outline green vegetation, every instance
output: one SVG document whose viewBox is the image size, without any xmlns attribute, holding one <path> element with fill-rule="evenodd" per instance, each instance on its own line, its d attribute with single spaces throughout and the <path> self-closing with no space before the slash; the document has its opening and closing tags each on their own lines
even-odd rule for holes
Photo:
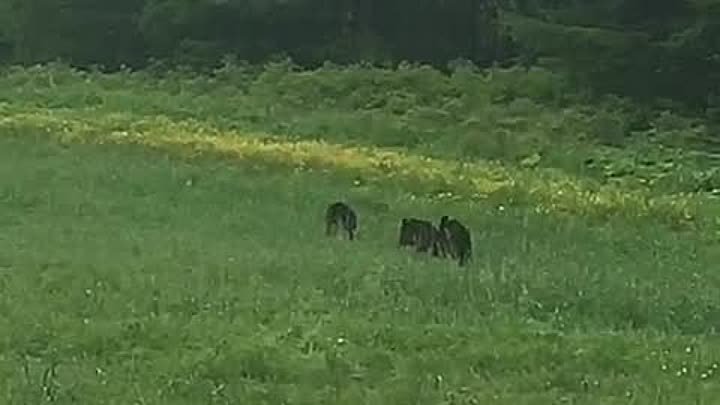
<svg viewBox="0 0 720 405">
<path fill-rule="evenodd" d="M 0 0 L 0 64 L 32 64 L 61 60 L 82 67 L 100 66 L 106 69 L 189 66 L 204 70 L 214 68 L 224 56 L 257 64 L 288 55 L 304 68 L 314 68 L 328 60 L 342 64 L 362 62 L 391 67 L 404 61 L 425 62 L 443 70 L 460 57 L 483 67 L 498 65 L 549 66 L 562 73 L 578 88 L 591 89 L 601 94 L 612 93 L 666 106 L 670 104 L 717 121 L 720 104 L 720 90 L 714 83 L 720 82 L 720 0 L 609 0 L 599 1 L 555 0 L 391 0 L 335 1 L 317 0 L 93 0 Z"/>
<path fill-rule="evenodd" d="M 720 394 L 717 383 L 720 343 L 715 336 L 719 309 L 715 223 L 717 178 L 706 150 L 708 123 L 666 111 L 645 110 L 619 97 L 597 99 L 578 94 L 556 74 L 540 69 L 458 70 L 448 78 L 429 68 L 405 66 L 397 70 L 329 66 L 297 73 L 285 62 L 258 68 L 228 64 L 210 76 L 181 72 L 79 72 L 60 65 L 5 70 L 0 78 L 0 227 L 0 398 L 12 405 L 50 400 L 61 403 L 516 404 L 557 403 L 649 404 L 708 403 Z M 475 257 L 467 271 L 445 261 L 397 250 L 397 230 L 401 216 L 437 218 L 446 213 L 460 218 L 473 229 Z M 322 210 L 335 199 L 346 199 L 357 208 L 361 225 L 357 244 L 323 237 Z"/>
<path fill-rule="evenodd" d="M 642 115 L 644 130 L 632 130 L 633 121 L 638 121 L 638 108 L 616 97 L 593 103 L 572 94 L 562 78 L 542 70 L 527 72 L 515 69 L 476 72 L 460 69 L 448 78 L 429 68 L 404 67 L 399 70 L 327 67 L 309 72 L 294 72 L 288 63 L 274 63 L 261 70 L 228 65 L 208 77 L 176 72 L 153 76 L 146 72 L 127 72 L 109 75 L 77 72 L 62 66 L 11 70 L 1 79 L 0 106 L 5 117 L 0 125 L 17 132 L 38 131 L 84 139 L 100 136 L 103 141 L 138 142 L 159 146 L 184 145 L 200 149 L 255 156 L 274 162 L 353 170 L 360 176 L 381 175 L 425 185 L 424 192 L 437 194 L 449 191 L 478 199 L 489 198 L 506 205 L 531 204 L 541 211 L 580 213 L 605 219 L 610 216 L 637 217 L 650 215 L 677 226 L 691 219 L 702 222 L 717 212 L 698 192 L 711 193 L 720 187 L 720 176 L 712 166 L 713 156 L 686 148 L 710 136 L 705 123 L 666 112 Z"/>
<path fill-rule="evenodd" d="M 720 87 L 720 0 L 511 0 L 221 0 L 0 0 L 0 402 L 11 404 L 389 404 L 467 405 L 484 404 L 712 404 L 720 395 L 718 260 Z M 458 217 L 473 231 L 474 259 L 468 267 L 397 248 L 400 218 L 412 215 L 437 221 L 442 214 Z M 323 236 L 323 209 L 336 200 L 347 200 L 360 215 L 359 240 L 350 243 Z"/>
</svg>

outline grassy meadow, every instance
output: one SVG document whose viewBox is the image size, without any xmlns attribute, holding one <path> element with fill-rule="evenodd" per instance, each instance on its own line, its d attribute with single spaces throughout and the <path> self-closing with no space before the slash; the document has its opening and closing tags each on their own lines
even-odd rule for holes
<svg viewBox="0 0 720 405">
<path fill-rule="evenodd" d="M 710 129 L 707 123 L 668 112 L 648 112 L 621 99 L 598 99 L 572 92 L 563 80 L 546 71 L 498 70 L 479 72 L 460 70 L 448 77 L 420 66 L 391 70 L 326 66 L 313 72 L 296 72 L 285 64 L 255 68 L 229 65 L 209 76 L 186 73 L 124 72 L 113 74 L 74 71 L 58 65 L 2 71 L 0 79 L 0 398 L 4 403 L 181 404 L 714 404 L 720 396 L 720 342 L 716 330 L 720 316 L 716 186 L 720 188 L 709 145 L 700 142 Z M 474 233 L 474 258 L 468 268 L 396 248 L 401 216 L 439 217 L 445 213 L 460 218 Z M 357 242 L 326 239 L 322 219 L 326 205 L 344 199 L 357 209 L 360 226 Z"/>
</svg>

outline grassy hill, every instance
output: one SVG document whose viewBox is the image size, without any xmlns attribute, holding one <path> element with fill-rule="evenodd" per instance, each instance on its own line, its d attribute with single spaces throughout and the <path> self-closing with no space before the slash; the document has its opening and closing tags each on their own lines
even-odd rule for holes
<svg viewBox="0 0 720 405">
<path fill-rule="evenodd" d="M 637 109 L 620 101 L 596 101 L 565 94 L 556 79 L 543 72 L 460 73 L 449 79 L 419 67 L 396 72 L 355 68 L 298 73 L 271 66 L 262 71 L 229 67 L 213 79 L 182 73 L 153 77 L 150 73 L 84 74 L 56 66 L 6 72 L 0 79 L 0 319 L 0 398 L 13 405 L 51 400 L 61 403 L 454 404 L 495 403 L 655 404 L 708 403 L 720 393 L 716 381 L 720 344 L 715 335 L 720 308 L 714 212 L 712 156 L 692 154 L 692 141 L 702 136 L 702 124 L 667 113 L 648 117 L 649 130 L 624 131 Z M 437 219 L 442 213 L 459 217 L 473 229 L 475 259 L 468 269 L 396 248 L 399 219 L 411 215 Z M 329 240 L 323 236 L 322 214 L 328 202 L 347 199 L 360 213 L 360 233 L 357 242 Z M 623 137 L 602 138 L 615 121 Z"/>
</svg>

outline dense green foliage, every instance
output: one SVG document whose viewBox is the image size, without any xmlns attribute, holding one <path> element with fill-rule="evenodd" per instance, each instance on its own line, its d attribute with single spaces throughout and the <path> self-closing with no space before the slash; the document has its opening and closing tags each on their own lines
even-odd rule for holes
<svg viewBox="0 0 720 405">
<path fill-rule="evenodd" d="M 132 0 L 120 2 L 76 0 L 55 1 L 51 0 L 3 0 L 0 5 L 7 23 L 3 25 L 5 41 L 13 50 L 13 59 L 18 62 L 29 62 L 57 57 L 82 65 L 94 63 L 115 66 L 121 64 L 141 63 L 146 57 L 165 58 L 178 62 L 202 66 L 216 63 L 225 54 L 232 54 L 244 60 L 261 61 L 274 54 L 289 54 L 302 63 L 317 63 L 325 60 L 346 61 L 363 59 L 377 61 L 407 59 L 430 61 L 442 64 L 461 55 L 475 59 L 492 60 L 500 50 L 495 33 L 498 29 L 496 7 L 492 1 L 453 0 L 444 2 L 429 0 L 360 1 L 278 0 L 198 0 Z"/>
<path fill-rule="evenodd" d="M 481 66 L 497 63 L 541 64 L 566 73 L 577 85 L 649 100 L 668 99 L 712 117 L 717 117 L 720 76 L 720 4 L 717 0 L 613 0 L 609 1 L 549 0 L 391 0 L 336 1 L 316 0 L 128 0 L 124 1 L 50 0 L 0 0 L 0 61 L 25 64 L 60 59 L 78 66 L 101 65 L 114 69 L 122 65 L 145 66 L 153 59 L 162 64 L 180 64 L 203 68 L 215 66 L 226 56 L 257 63 L 284 54 L 307 68 L 329 61 L 344 63 L 363 61 L 377 63 L 426 62 L 442 68 L 457 58 L 466 58 Z"/>
<path fill-rule="evenodd" d="M 647 129 L 627 139 L 604 129 L 632 127 L 633 107 L 618 98 L 592 102 L 562 91 L 563 79 L 544 70 L 459 71 L 448 78 L 428 68 L 378 69 L 328 67 L 296 73 L 285 64 L 272 64 L 261 70 L 228 65 L 210 77 L 174 72 L 157 75 L 148 72 L 82 73 L 60 65 L 4 72 L 0 80 L 0 207 L 0 398 L 4 403 L 333 404 L 531 404 L 542 403 L 609 404 L 708 403 L 719 396 L 717 381 L 720 347 L 715 337 L 719 308 L 715 220 L 720 204 L 691 177 L 711 171 L 708 161 L 693 158 L 688 147 L 703 123 L 669 113 L 645 116 Z M 431 218 L 450 213 L 471 226 L 475 243 L 474 261 L 463 271 L 454 264 L 397 249 L 398 218 L 411 215 Z M 323 237 L 322 209 L 336 198 L 349 200 L 360 214 L 360 235 L 355 244 Z M 588 156 L 601 166 L 595 171 L 583 168 Z"/>
<path fill-rule="evenodd" d="M 718 106 L 716 98 L 720 91 L 720 9 L 720 2 L 716 0 L 616 0 L 592 2 L 568 0 L 564 1 L 532 2 L 537 4 L 550 3 L 553 7 L 521 7 L 527 14 L 507 14 L 506 23 L 513 27 L 516 38 L 540 56 L 559 58 L 567 71 L 581 81 L 607 91 L 632 95 L 647 100 L 658 98 L 683 102 L 690 106 L 708 107 L 707 115 L 714 116 Z"/>
</svg>

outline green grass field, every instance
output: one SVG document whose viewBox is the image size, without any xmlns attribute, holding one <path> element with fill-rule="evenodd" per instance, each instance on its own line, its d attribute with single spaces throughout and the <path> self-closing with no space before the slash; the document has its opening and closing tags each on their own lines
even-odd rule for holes
<svg viewBox="0 0 720 405">
<path fill-rule="evenodd" d="M 655 173 L 676 187 L 639 186 L 632 181 L 611 183 L 557 162 L 532 168 L 509 157 L 465 157 L 422 140 L 397 147 L 377 142 L 387 131 L 382 121 L 359 143 L 344 126 L 352 110 L 338 108 L 325 117 L 323 133 L 318 110 L 312 122 L 301 107 L 286 108 L 283 122 L 306 119 L 315 126 L 294 131 L 248 112 L 224 123 L 222 106 L 239 100 L 216 93 L 205 119 L 200 107 L 179 113 L 196 99 L 168 90 L 149 90 L 151 80 L 96 74 L 97 89 L 76 74 L 46 85 L 48 70 L 14 72 L 0 77 L 5 103 L 0 105 L 0 395 L 4 403 L 183 404 L 714 404 L 720 396 L 720 340 L 716 335 L 720 313 L 717 235 L 714 228 L 718 204 L 711 195 L 677 191 L 690 183 Z M 444 213 L 461 218 L 474 232 L 474 260 L 468 268 L 396 248 L 399 218 L 413 215 L 437 220 Z M 360 215 L 359 239 L 353 242 L 328 239 L 323 234 L 324 207 L 338 199 L 350 201 Z M 579 137 L 566 161 L 583 161 L 582 150 L 623 160 L 623 150 L 610 151 Z M 679 152 L 651 144 L 633 146 L 643 155 L 677 156 Z M 703 161 L 680 158 L 674 163 L 688 174 L 705 170 Z M 264 110 L 263 99 L 249 92 L 240 106 Z M 405 115 L 408 125 L 420 128 L 424 122 Z M 551 104 L 538 104 L 539 112 L 551 116 Z M 198 83 L 177 79 L 190 88 Z"/>
</svg>

